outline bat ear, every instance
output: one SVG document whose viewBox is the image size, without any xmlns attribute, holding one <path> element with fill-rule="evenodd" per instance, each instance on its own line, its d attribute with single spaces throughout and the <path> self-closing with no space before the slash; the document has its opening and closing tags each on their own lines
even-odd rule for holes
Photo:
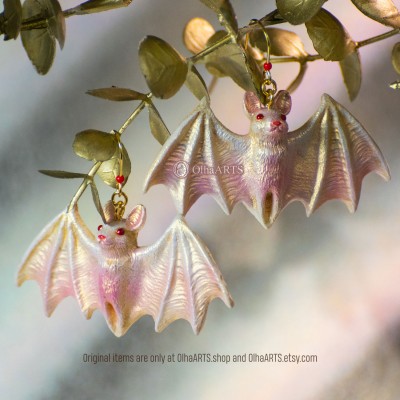
<svg viewBox="0 0 400 400">
<path fill-rule="evenodd" d="M 291 98 L 290 93 L 284 90 L 280 90 L 276 95 L 273 102 L 273 106 L 272 107 L 280 113 L 286 115 L 290 112 L 291 108 Z"/>
<path fill-rule="evenodd" d="M 126 228 L 132 231 L 134 230 L 138 230 L 142 228 L 145 222 L 146 218 L 146 210 L 144 206 L 142 205 L 138 205 L 134 207 L 134 208 L 131 212 L 126 220 Z"/>
<path fill-rule="evenodd" d="M 115 220 L 115 209 L 113 204 L 111 200 L 110 200 L 105 204 L 104 208 L 104 212 L 106 223 L 109 224 Z"/>
<path fill-rule="evenodd" d="M 260 101 L 257 96 L 254 92 L 249 92 L 249 91 L 245 93 L 244 98 L 244 107 L 246 112 L 250 115 L 251 115 L 257 112 L 261 108 L 261 104 Z"/>
</svg>

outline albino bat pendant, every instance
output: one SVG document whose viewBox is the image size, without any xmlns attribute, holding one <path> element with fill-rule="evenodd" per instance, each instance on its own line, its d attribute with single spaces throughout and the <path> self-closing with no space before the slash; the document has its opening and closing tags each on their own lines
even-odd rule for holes
<svg viewBox="0 0 400 400">
<path fill-rule="evenodd" d="M 271 108 L 263 107 L 254 93 L 246 92 L 244 104 L 251 121 L 249 135 L 237 135 L 226 128 L 214 115 L 205 98 L 166 142 L 148 174 L 145 184 L 145 192 L 154 184 L 165 184 L 170 190 L 180 213 L 185 214 L 202 194 L 211 194 L 227 214 L 231 212 L 236 203 L 242 202 L 264 227 L 269 227 L 276 219 L 282 209 L 291 202 L 297 200 L 303 202 L 308 215 L 329 199 L 341 199 L 351 212 L 355 211 L 359 200 L 362 180 L 370 172 L 374 171 L 387 180 L 390 176 L 387 165 L 378 147 L 359 122 L 342 106 L 325 93 L 319 109 L 301 128 L 289 132 L 286 117 L 292 107 L 289 92 L 279 91 L 275 97 Z"/>
<path fill-rule="evenodd" d="M 50 315 L 61 300 L 68 296 L 72 296 L 76 298 L 85 316 L 89 319 L 96 308 L 102 312 L 112 332 L 117 336 L 122 336 L 136 320 L 147 314 L 154 318 L 156 331 L 161 331 L 174 320 L 182 318 L 190 322 L 195 333 L 199 333 L 203 325 L 209 303 L 216 297 L 221 298 L 229 308 L 233 303 L 221 273 L 207 248 L 189 228 L 182 217 L 177 217 L 162 237 L 155 243 L 147 247 L 138 247 L 137 236 L 145 221 L 145 208 L 140 205 L 136 206 L 127 218 L 120 221 L 114 220 L 114 207 L 110 201 L 105 210 L 107 224 L 99 227 L 97 240 L 81 219 L 76 206 L 71 211 L 62 213 L 42 231 L 29 250 L 18 274 L 18 285 L 29 279 L 37 280 L 43 296 L 46 314 Z"/>
</svg>

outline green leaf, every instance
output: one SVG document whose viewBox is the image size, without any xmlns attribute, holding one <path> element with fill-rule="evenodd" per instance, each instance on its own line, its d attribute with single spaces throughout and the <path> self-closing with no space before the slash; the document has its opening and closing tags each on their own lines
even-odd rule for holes
<svg viewBox="0 0 400 400">
<path fill-rule="evenodd" d="M 20 33 L 20 29 L 22 21 L 22 8 L 20 0 L 3 0 L 4 8 L 3 17 L 4 15 L 3 25 L 3 29 L 5 33 L 5 40 L 16 39 Z"/>
<path fill-rule="evenodd" d="M 88 160 L 101 161 L 109 160 L 115 152 L 118 146 L 117 140 L 113 134 L 108 133 L 91 129 L 80 132 L 76 134 L 73 146 L 74 152 L 79 156 Z"/>
<path fill-rule="evenodd" d="M 281 56 L 289 56 L 301 59 L 307 56 L 304 46 L 299 36 L 293 32 L 287 30 L 276 28 L 269 28 L 265 30 L 268 34 L 271 44 L 271 49 L 270 51 L 272 55 Z M 250 34 L 251 43 L 261 50 L 267 53 L 267 42 L 264 33 L 261 29 L 256 29 Z"/>
<path fill-rule="evenodd" d="M 202 18 L 197 17 L 191 19 L 186 25 L 183 32 L 183 40 L 186 47 L 191 53 L 196 54 L 204 50 L 210 37 L 215 33 L 215 31 L 211 24 L 206 20 Z"/>
<path fill-rule="evenodd" d="M 232 6 L 229 0 L 201 0 L 201 2 L 218 14 L 220 23 L 229 31 L 237 33 L 238 31 L 238 25 L 236 15 Z"/>
<path fill-rule="evenodd" d="M 34 20 L 38 18 L 45 18 L 47 27 L 38 29 L 34 29 L 21 31 L 21 37 L 23 45 L 32 63 L 39 74 L 46 74 L 49 70 L 53 62 L 55 54 L 55 40 L 57 39 L 61 48 L 63 47 L 65 39 L 65 20 L 60 6 L 57 0 L 26 0 L 23 5 L 22 10 L 22 17 L 24 21 Z"/>
<path fill-rule="evenodd" d="M 202 77 L 197 70 L 194 65 L 190 65 L 186 79 L 186 80 L 185 84 L 194 95 L 200 100 L 204 97 L 210 98 L 209 97 L 207 87 Z"/>
<path fill-rule="evenodd" d="M 392 50 L 392 64 L 395 70 L 399 75 L 400 73 L 400 42 L 399 42 L 395 44 Z"/>
<path fill-rule="evenodd" d="M 101 217 L 103 222 L 106 223 L 106 220 L 103 208 L 101 204 L 100 197 L 98 192 L 97 187 L 94 182 L 95 181 L 91 181 L 90 184 L 93 201 L 98 212 Z"/>
<path fill-rule="evenodd" d="M 69 179 L 80 178 L 82 179 L 87 177 L 88 175 L 87 174 L 71 172 L 55 170 L 39 170 L 40 173 L 54 178 L 65 179 Z"/>
<path fill-rule="evenodd" d="M 129 89 L 114 87 L 110 87 L 108 88 L 104 88 L 89 90 L 86 93 L 92 96 L 108 100 L 115 101 L 127 101 L 142 100 L 146 100 L 147 96 L 145 94 Z"/>
<path fill-rule="evenodd" d="M 120 175 L 120 153 L 119 146 L 109 161 L 104 161 L 99 168 L 97 175 L 108 185 L 116 189 L 116 176 Z M 131 164 L 129 156 L 126 150 L 124 145 L 122 143 L 122 174 L 125 179 L 125 185 L 131 172 Z"/>
<path fill-rule="evenodd" d="M 343 78 L 350 100 L 353 101 L 357 96 L 359 92 L 361 85 L 361 78 L 362 76 L 361 71 L 361 67 L 360 56 L 358 51 L 348 54 L 344 59 L 339 62 Z"/>
<path fill-rule="evenodd" d="M 312 19 L 305 23 L 309 36 L 313 43 L 315 49 L 325 60 L 336 61 L 342 60 L 348 55 L 352 53 L 356 50 L 356 46 L 339 20 L 326 10 L 322 8 Z"/>
<path fill-rule="evenodd" d="M 151 132 L 157 141 L 162 145 L 163 145 L 170 135 L 170 133 L 158 111 L 152 103 L 148 103 L 149 117 L 149 123 Z"/>
<path fill-rule="evenodd" d="M 132 0 L 89 0 L 71 9 L 67 10 L 67 14 L 72 15 L 84 15 L 88 14 L 101 12 L 110 10 L 122 7 L 125 7 L 131 4 Z"/>
<path fill-rule="evenodd" d="M 353 4 L 364 14 L 370 18 L 383 24 L 389 26 L 396 28 L 400 28 L 400 13 L 398 9 L 395 5 L 392 0 L 352 0 Z"/>
<path fill-rule="evenodd" d="M 276 0 L 276 4 L 279 12 L 282 17 L 291 24 L 296 25 L 301 24 L 311 19 L 320 9 L 326 0 Z"/>
<path fill-rule="evenodd" d="M 148 36 L 139 44 L 139 61 L 141 70 L 151 91 L 156 97 L 164 99 L 172 97 L 181 87 L 185 81 L 188 67 L 185 60 L 175 49 L 162 39 L 154 36 Z"/>
</svg>

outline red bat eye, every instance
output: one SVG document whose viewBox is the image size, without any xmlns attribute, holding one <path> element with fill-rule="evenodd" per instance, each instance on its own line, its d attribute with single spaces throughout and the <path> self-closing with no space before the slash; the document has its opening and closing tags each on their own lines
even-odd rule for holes
<svg viewBox="0 0 400 400">
<path fill-rule="evenodd" d="M 281 120 L 286 121 L 286 115 L 283 114 L 280 116 Z"/>
<path fill-rule="evenodd" d="M 125 230 L 123 228 L 119 228 L 116 230 L 116 234 L 119 235 L 123 235 L 125 234 Z"/>
<path fill-rule="evenodd" d="M 257 120 L 261 120 L 264 119 L 264 115 L 262 113 L 258 113 L 260 114 L 257 114 L 256 118 Z"/>
<path fill-rule="evenodd" d="M 98 229 L 98 231 L 102 230 L 103 226 L 104 225 L 99 225 L 97 229 Z"/>
</svg>

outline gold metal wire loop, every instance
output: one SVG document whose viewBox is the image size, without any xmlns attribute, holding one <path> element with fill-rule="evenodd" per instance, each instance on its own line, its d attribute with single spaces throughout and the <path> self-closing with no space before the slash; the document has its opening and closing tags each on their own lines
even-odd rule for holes
<svg viewBox="0 0 400 400">
<path fill-rule="evenodd" d="M 125 211 L 125 208 L 128 201 L 128 199 L 127 195 L 123 192 L 115 191 L 117 192 L 114 192 L 111 199 L 114 207 L 115 212 L 115 216 L 117 220 L 121 220 Z M 121 200 L 117 200 L 117 198 L 122 198 Z"/>
<path fill-rule="evenodd" d="M 255 24 L 259 25 L 263 33 L 266 40 L 267 45 L 266 60 L 268 62 L 270 62 L 270 56 L 271 42 L 268 34 L 265 27 L 264 26 L 258 19 L 253 19 L 250 21 L 250 25 L 254 25 Z M 247 41 L 247 38 L 246 39 Z"/>
<path fill-rule="evenodd" d="M 116 220 L 122 220 L 123 216 L 128 199 L 127 195 L 122 191 L 122 183 L 117 182 L 117 190 L 113 194 L 111 199 L 114 206 Z M 119 176 L 123 176 L 123 148 L 120 139 L 121 134 L 117 131 L 114 130 L 113 132 L 116 138 L 118 144 L 119 150 Z M 123 198 L 121 199 L 117 201 L 117 198 Z"/>
<path fill-rule="evenodd" d="M 277 87 L 276 82 L 272 79 L 266 79 L 262 82 L 261 87 L 262 92 L 266 97 L 266 103 L 269 109 L 272 105 L 273 99 L 277 91 Z"/>
<path fill-rule="evenodd" d="M 272 79 L 271 74 L 270 68 L 267 69 L 265 68 L 263 73 L 264 79 L 261 85 L 261 91 L 264 95 L 266 99 L 266 104 L 268 108 L 271 108 L 273 101 L 274 96 L 277 91 L 277 87 L 276 82 Z M 267 51 L 266 52 L 266 64 L 270 64 L 271 45 L 271 41 L 267 31 L 263 24 L 257 19 L 253 19 L 250 21 L 250 25 L 253 25 L 257 24 L 261 29 L 264 35 L 266 42 Z M 248 34 L 246 40 L 246 47 L 248 42 Z"/>
</svg>

